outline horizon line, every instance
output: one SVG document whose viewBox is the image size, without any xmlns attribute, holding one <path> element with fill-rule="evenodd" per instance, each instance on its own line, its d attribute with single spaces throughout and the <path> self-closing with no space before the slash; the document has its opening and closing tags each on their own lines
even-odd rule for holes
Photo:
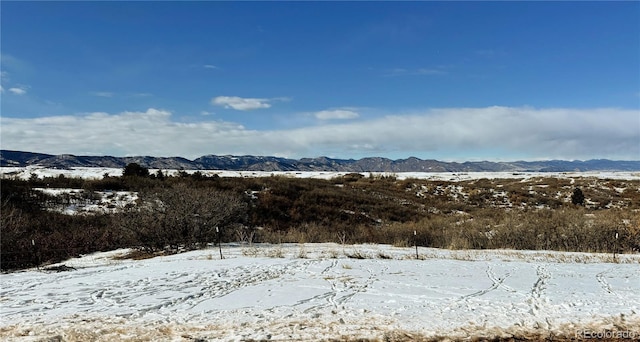
<svg viewBox="0 0 640 342">
<path fill-rule="evenodd" d="M 313 157 L 302 157 L 298 158 L 284 157 L 280 157 L 273 155 L 258 155 L 246 154 L 242 155 L 222 154 L 206 154 L 193 159 L 181 156 L 164 156 L 142 155 L 121 156 L 109 155 L 87 155 L 68 153 L 61 153 L 57 154 L 49 153 L 26 151 L 16 150 L 0 149 L 0 153 L 8 152 L 17 153 L 24 153 L 40 155 L 47 155 L 55 157 L 60 156 L 87 157 L 93 157 L 132 158 L 160 158 L 164 159 L 179 158 L 193 162 L 200 158 L 212 156 L 219 157 L 254 157 L 271 158 L 300 161 L 304 159 L 316 159 L 325 158 L 334 160 L 353 161 L 359 161 L 365 159 L 386 159 L 394 162 L 412 159 L 416 159 L 422 161 L 432 161 L 450 163 L 480 163 L 484 162 L 497 163 L 510 163 L 525 162 L 529 163 L 538 162 L 551 162 L 555 161 L 576 162 L 602 161 L 623 162 L 640 162 L 640 159 L 633 160 L 600 158 L 584 159 L 536 159 L 528 160 L 524 159 L 512 160 L 468 160 L 462 161 L 431 159 L 424 159 L 413 156 L 395 159 L 380 156 L 364 157 L 356 159 L 354 158 L 337 158 L 324 155 Z"/>
</svg>

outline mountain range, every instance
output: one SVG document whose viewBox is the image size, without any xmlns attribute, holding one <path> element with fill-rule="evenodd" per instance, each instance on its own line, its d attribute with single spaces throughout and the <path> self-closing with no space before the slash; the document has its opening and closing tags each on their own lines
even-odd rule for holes
<svg viewBox="0 0 640 342">
<path fill-rule="evenodd" d="M 77 156 L 68 154 L 56 155 L 8 150 L 0 150 L 0 167 L 23 167 L 35 165 L 51 168 L 67 169 L 73 167 L 98 167 L 121 168 L 130 163 L 137 163 L 144 167 L 156 169 L 213 170 L 264 171 L 328 171 L 351 172 L 498 172 L 561 172 L 584 171 L 640 171 L 640 161 L 618 161 L 603 159 L 580 161 L 557 160 L 500 162 L 483 161 L 477 162 L 446 162 L 435 160 L 424 160 L 413 157 L 394 160 L 378 157 L 373 157 L 358 159 L 335 159 L 327 157 L 292 159 L 268 156 L 255 156 L 207 155 L 191 160 L 180 157 L 156 157 L 146 156 L 124 157 L 102 156 Z"/>
</svg>

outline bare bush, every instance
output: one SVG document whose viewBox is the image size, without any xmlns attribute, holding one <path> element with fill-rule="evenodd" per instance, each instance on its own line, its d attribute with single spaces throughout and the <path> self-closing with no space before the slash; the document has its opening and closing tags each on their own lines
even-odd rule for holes
<svg viewBox="0 0 640 342">
<path fill-rule="evenodd" d="M 164 248 L 168 246 L 177 251 L 181 247 L 191 249 L 210 242 L 216 242 L 218 231 L 222 232 L 224 240 L 228 240 L 238 233 L 233 230 L 238 229 L 239 225 L 245 222 L 247 207 L 240 196 L 227 192 L 206 188 L 190 187 L 182 183 L 178 183 L 172 187 L 140 193 L 140 202 L 138 206 L 130 210 L 127 214 L 122 216 L 122 223 L 135 233 L 142 248 L 154 250 Z"/>
</svg>

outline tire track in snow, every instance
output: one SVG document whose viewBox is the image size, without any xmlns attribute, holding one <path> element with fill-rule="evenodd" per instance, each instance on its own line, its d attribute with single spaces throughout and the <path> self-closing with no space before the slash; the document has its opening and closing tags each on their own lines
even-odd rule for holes
<svg viewBox="0 0 640 342">
<path fill-rule="evenodd" d="M 295 308 L 317 301 L 330 301 L 329 297 L 333 294 L 333 290 L 327 292 L 307 298 L 299 300 L 294 304 L 289 307 Z M 332 262 L 318 273 L 316 273 L 326 281 L 330 276 L 327 276 L 328 273 L 337 266 L 339 260 L 333 260 Z M 313 274 L 313 272 L 309 272 L 308 269 L 311 266 L 322 262 L 325 260 L 314 260 L 305 265 L 305 270 L 300 270 L 307 274 L 309 273 Z M 304 310 L 303 313 L 308 312 L 314 308 L 324 306 L 322 305 L 312 305 L 311 307 Z M 286 317 L 293 316 L 291 314 Z"/>
<path fill-rule="evenodd" d="M 376 273 L 371 267 L 363 269 L 370 275 L 362 282 L 358 281 L 362 278 L 355 276 L 351 276 L 347 274 L 342 274 L 335 276 L 328 275 L 322 278 L 329 283 L 330 289 L 326 292 L 298 302 L 295 306 L 311 303 L 315 301 L 322 301 L 322 303 L 311 306 L 303 311 L 303 313 L 309 313 L 329 308 L 338 309 L 359 293 L 364 293 L 378 278 Z M 338 261 L 334 260 L 331 264 L 320 273 L 323 275 L 327 274 L 337 266 Z M 390 268 L 385 262 L 371 261 L 383 264 L 379 271 L 381 274 L 386 272 Z"/>
<path fill-rule="evenodd" d="M 478 304 L 471 301 L 497 290 L 501 289 L 511 293 L 519 294 L 519 291 L 503 283 L 511 276 L 511 271 L 507 271 L 502 276 L 498 276 L 491 265 L 488 265 L 485 271 L 487 278 L 491 281 L 491 285 L 488 287 L 466 295 L 451 299 L 448 304 L 440 308 L 440 313 L 442 314 L 460 309 L 462 307 L 466 307 L 467 310 L 475 310 Z M 479 305 L 490 305 L 490 302 L 485 302 Z"/>
<path fill-rule="evenodd" d="M 276 279 L 288 274 L 292 275 L 302 272 L 316 261 L 312 260 L 295 260 L 295 261 L 280 265 L 270 265 L 265 268 L 259 268 L 242 266 L 225 270 L 217 274 L 219 278 L 226 278 L 223 280 L 209 282 L 198 292 L 187 297 L 185 303 L 192 309 L 206 300 L 223 297 L 246 287 L 258 285 L 263 282 Z M 240 271 L 240 275 L 236 275 L 237 271 Z"/>
<path fill-rule="evenodd" d="M 380 280 L 375 276 L 377 275 L 373 268 L 368 267 L 364 269 L 369 273 L 369 275 L 366 280 L 362 283 L 351 281 L 349 285 L 346 290 L 352 292 L 337 299 L 336 302 L 338 305 L 342 305 L 347 302 L 357 294 L 366 292 L 368 288 L 370 288 L 376 280 Z M 379 270 L 379 274 L 383 274 L 387 272 L 389 268 L 388 263 L 378 260 L 371 260 L 371 262 L 383 265 Z"/>
<path fill-rule="evenodd" d="M 501 288 L 509 292 L 516 293 L 517 293 L 517 291 L 511 287 L 503 283 L 511 276 L 511 272 L 506 272 L 503 277 L 498 277 L 493 270 L 493 269 L 490 264 L 487 268 L 486 272 L 488 277 L 494 284 L 494 285 L 497 284 L 497 288 Z"/>
<path fill-rule="evenodd" d="M 121 309 L 117 316 L 124 317 L 140 317 L 159 311 L 182 309 L 189 310 L 208 300 L 223 297 L 244 288 L 257 285 L 263 282 L 276 279 L 288 274 L 292 275 L 302 272 L 311 264 L 312 260 L 295 260 L 289 263 L 264 265 L 240 266 L 209 272 L 203 272 L 194 274 L 187 272 L 171 272 L 158 277 L 150 278 L 150 277 L 122 283 L 115 288 L 111 282 L 108 289 L 102 289 L 89 293 L 90 304 L 96 306 L 97 311 L 102 311 L 117 307 Z M 154 297 L 160 293 L 166 293 L 160 302 L 155 301 L 154 305 L 147 305 L 144 297 Z M 131 298 L 131 293 L 136 293 L 135 298 Z"/>
<path fill-rule="evenodd" d="M 309 313 L 314 311 L 318 311 L 330 307 L 336 308 L 339 306 L 336 302 L 337 293 L 341 291 L 339 290 L 336 280 L 340 279 L 327 274 L 334 270 L 338 263 L 338 260 L 333 260 L 330 265 L 323 269 L 320 273 L 324 280 L 328 282 L 330 286 L 330 290 L 324 293 L 305 299 L 298 301 L 294 306 L 294 307 L 318 301 L 322 303 L 315 305 L 313 305 L 304 310 L 303 309 L 303 313 Z"/>
<path fill-rule="evenodd" d="M 325 274 L 327 273 L 331 270 L 337 266 L 338 260 L 336 259 L 334 259 L 331 264 L 321 271 L 321 274 Z"/>
<path fill-rule="evenodd" d="M 107 305 L 113 305 L 115 302 L 111 299 L 107 297 L 105 297 L 105 292 L 108 291 L 104 289 L 100 289 L 90 294 L 90 297 L 93 302 L 94 306 L 95 304 L 99 304 L 106 301 Z"/>
<path fill-rule="evenodd" d="M 481 290 L 468 295 L 462 296 L 459 300 L 466 300 L 471 298 L 478 297 L 482 296 L 490 292 L 500 288 L 510 292 L 518 292 L 512 288 L 508 286 L 503 284 L 506 279 L 510 276 L 509 272 L 505 273 L 502 277 L 498 277 L 493 270 L 490 264 L 485 271 L 489 280 L 493 283 L 486 289 Z"/>
<path fill-rule="evenodd" d="M 608 293 L 614 295 L 619 298 L 623 297 L 617 292 L 613 290 L 610 284 L 606 279 L 605 274 L 610 272 L 616 269 L 616 267 L 612 267 L 612 268 L 603 271 L 595 275 L 597 281 L 603 290 Z"/>
</svg>

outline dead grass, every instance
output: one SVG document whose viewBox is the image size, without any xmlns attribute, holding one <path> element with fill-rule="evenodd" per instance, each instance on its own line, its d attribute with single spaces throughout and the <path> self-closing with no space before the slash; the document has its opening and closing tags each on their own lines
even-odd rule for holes
<svg viewBox="0 0 640 342">
<path fill-rule="evenodd" d="M 283 247 L 277 246 L 279 247 L 272 248 L 267 251 L 266 255 L 271 258 L 283 258 L 285 257 L 284 250 L 281 248 Z"/>
<path fill-rule="evenodd" d="M 378 251 L 377 257 L 380 259 L 393 259 L 393 257 L 381 251 L 379 253 Z"/>
<path fill-rule="evenodd" d="M 304 245 L 305 244 L 301 244 L 299 247 L 298 251 L 296 255 L 296 257 L 302 259 L 306 259 L 308 258 L 308 254 Z"/>
<path fill-rule="evenodd" d="M 354 249 L 353 251 L 349 253 L 350 252 L 345 253 L 346 256 L 351 259 L 359 259 L 361 260 L 366 259 L 370 259 L 371 257 L 357 249 Z"/>
<path fill-rule="evenodd" d="M 301 325 L 310 330 L 318 329 L 319 333 L 312 339 L 303 339 L 313 341 L 340 341 L 349 342 L 356 341 L 389 342 L 482 341 L 579 341 L 596 340 L 586 338 L 579 332 L 605 333 L 610 336 L 619 333 L 634 337 L 623 339 L 605 337 L 597 340 L 606 342 L 619 341 L 635 341 L 640 334 L 640 319 L 620 314 L 619 316 L 605 317 L 589 323 L 568 323 L 554 327 L 553 331 L 544 329 L 513 326 L 504 328 L 487 326 L 463 326 L 447 333 L 434 331 L 394 329 L 376 325 L 375 321 L 348 322 L 352 328 L 352 332 L 339 335 L 322 321 L 279 321 L 267 326 L 259 323 L 252 327 L 257 330 L 262 328 L 281 329 L 286 326 Z M 199 325 L 170 323 L 148 324 L 134 324 L 123 318 L 98 318 L 85 318 L 62 326 L 28 325 L 7 325 L 0 327 L 0 340 L 22 340 L 26 338 L 31 341 L 135 341 L 180 340 L 185 339 L 194 341 L 229 340 L 238 338 L 236 325 L 217 325 L 211 324 Z M 242 339 L 246 341 L 267 341 L 258 339 Z M 293 335 L 290 340 L 304 340 Z M 342 268 L 351 269 L 345 263 Z"/>
<path fill-rule="evenodd" d="M 338 251 L 334 249 L 330 249 L 327 253 L 329 257 L 329 258 L 333 259 L 337 259 L 339 255 L 339 253 Z"/>
<path fill-rule="evenodd" d="M 243 256 L 256 257 L 257 257 L 259 253 L 259 249 L 258 248 L 254 246 L 249 246 L 251 247 L 244 247 L 241 252 Z"/>
<path fill-rule="evenodd" d="M 141 260 L 153 258 L 159 256 L 169 255 L 170 253 L 163 251 L 150 251 L 138 249 L 134 249 L 126 253 L 118 255 L 113 256 L 112 259 L 117 260 L 125 260 L 129 259 L 134 260 Z"/>
</svg>

